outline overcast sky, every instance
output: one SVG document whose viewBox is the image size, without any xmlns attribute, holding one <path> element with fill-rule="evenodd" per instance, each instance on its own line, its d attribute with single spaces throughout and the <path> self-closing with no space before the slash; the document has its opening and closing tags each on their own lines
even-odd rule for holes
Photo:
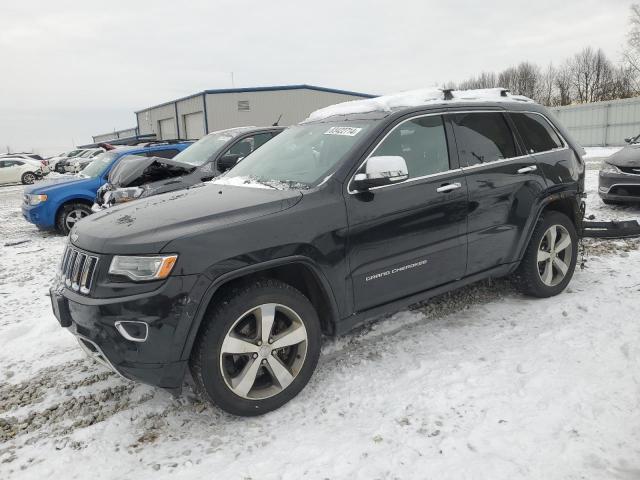
<svg viewBox="0 0 640 480">
<path fill-rule="evenodd" d="M 332 0 L 212 1 L 111 0 L 107 2 L 54 0 L 3 1 L 0 7 L 0 149 L 36 150 L 49 153 L 91 140 L 91 135 L 136 126 L 133 111 L 205 89 L 231 87 L 231 71 L 237 87 L 304 83 L 377 94 L 462 80 L 483 70 L 498 70 L 524 60 L 541 64 L 558 63 L 587 45 L 602 49 L 615 60 L 620 58 L 628 28 L 629 1 L 617 0 L 483 0 L 396 0 L 383 2 Z"/>
</svg>

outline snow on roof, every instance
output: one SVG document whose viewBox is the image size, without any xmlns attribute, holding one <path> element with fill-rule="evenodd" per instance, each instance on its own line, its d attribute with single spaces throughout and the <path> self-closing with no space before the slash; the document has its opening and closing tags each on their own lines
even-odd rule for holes
<svg viewBox="0 0 640 480">
<path fill-rule="evenodd" d="M 450 90 L 451 98 L 445 99 L 445 90 L 436 88 L 411 90 L 368 99 L 349 101 L 329 106 L 312 112 L 305 121 L 316 121 L 334 116 L 382 111 L 389 112 L 401 108 L 414 107 L 431 104 L 447 103 L 456 101 L 461 102 L 519 102 L 534 103 L 529 97 L 509 94 L 504 88 L 477 89 L 471 90 Z"/>
</svg>

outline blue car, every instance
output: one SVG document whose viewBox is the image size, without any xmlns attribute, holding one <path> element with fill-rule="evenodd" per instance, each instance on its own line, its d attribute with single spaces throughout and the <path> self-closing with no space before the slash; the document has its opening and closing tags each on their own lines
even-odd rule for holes
<svg viewBox="0 0 640 480">
<path fill-rule="evenodd" d="M 88 166 L 75 176 L 55 179 L 44 182 L 40 182 L 25 188 L 22 206 L 22 213 L 25 219 L 43 230 L 54 229 L 66 235 L 76 222 L 82 218 L 92 213 L 91 207 L 95 199 L 97 190 L 106 182 L 109 172 L 118 161 L 125 156 L 134 155 L 149 157 L 153 156 L 167 158 L 171 158 L 189 146 L 193 142 L 168 143 L 164 143 L 122 147 L 102 153 L 96 157 Z"/>
</svg>

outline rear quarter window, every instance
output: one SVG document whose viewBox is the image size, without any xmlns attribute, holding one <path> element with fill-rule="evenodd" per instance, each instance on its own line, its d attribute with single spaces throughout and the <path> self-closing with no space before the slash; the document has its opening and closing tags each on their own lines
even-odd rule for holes
<svg viewBox="0 0 640 480">
<path fill-rule="evenodd" d="M 529 113 L 511 113 L 510 115 L 525 145 L 526 150 L 529 154 L 544 152 L 563 147 L 563 142 L 548 121 L 541 115 Z"/>
</svg>

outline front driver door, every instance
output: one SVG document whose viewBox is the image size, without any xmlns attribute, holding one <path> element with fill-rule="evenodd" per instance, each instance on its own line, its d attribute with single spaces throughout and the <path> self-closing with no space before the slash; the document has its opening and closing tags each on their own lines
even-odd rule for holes
<svg viewBox="0 0 640 480">
<path fill-rule="evenodd" d="M 466 263 L 466 241 L 467 189 L 464 176 L 457 163 L 457 158 L 451 158 L 446 129 L 441 115 L 426 115 L 403 120 L 393 128 L 369 156 L 402 156 L 407 163 L 409 178 L 401 183 L 375 188 L 365 192 L 353 192 L 350 187 L 346 199 L 349 227 L 348 252 L 354 296 L 355 311 L 360 311 L 461 278 L 464 274 Z"/>
</svg>

